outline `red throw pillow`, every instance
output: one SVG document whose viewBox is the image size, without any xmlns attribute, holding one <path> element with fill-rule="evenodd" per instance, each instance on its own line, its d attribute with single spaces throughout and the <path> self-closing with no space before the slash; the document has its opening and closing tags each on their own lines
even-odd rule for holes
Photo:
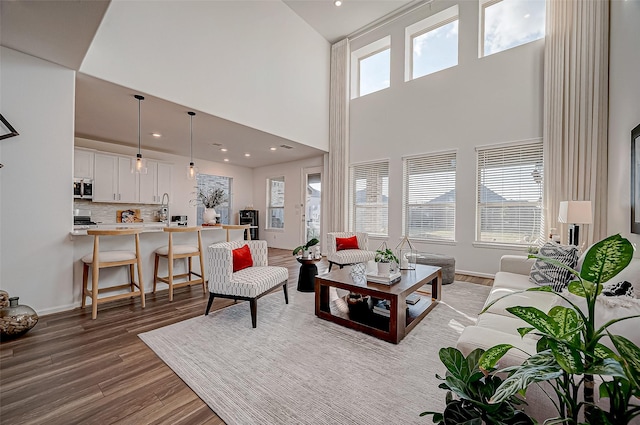
<svg viewBox="0 0 640 425">
<path fill-rule="evenodd" d="M 359 249 L 357 238 L 355 235 L 354 236 L 346 238 L 336 238 L 336 251 L 344 250 L 349 249 Z"/>
<path fill-rule="evenodd" d="M 234 273 L 240 270 L 253 266 L 253 262 L 249 246 L 246 243 L 243 247 L 236 249 L 232 250 L 233 260 L 233 271 Z"/>
</svg>

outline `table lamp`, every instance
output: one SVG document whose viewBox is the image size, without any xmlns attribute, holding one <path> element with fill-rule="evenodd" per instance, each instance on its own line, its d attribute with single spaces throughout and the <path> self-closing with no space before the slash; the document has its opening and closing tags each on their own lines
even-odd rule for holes
<svg viewBox="0 0 640 425">
<path fill-rule="evenodd" d="M 579 246 L 579 224 L 592 224 L 592 216 L 591 201 L 561 201 L 560 203 L 558 219 L 559 222 L 569 224 L 568 235 L 568 243 L 571 245 Z"/>
</svg>

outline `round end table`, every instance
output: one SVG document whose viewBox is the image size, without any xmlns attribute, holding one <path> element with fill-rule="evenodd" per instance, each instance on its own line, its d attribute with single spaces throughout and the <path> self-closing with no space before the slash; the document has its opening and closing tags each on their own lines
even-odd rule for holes
<svg viewBox="0 0 640 425">
<path fill-rule="evenodd" d="M 301 264 L 299 274 L 297 290 L 301 292 L 314 292 L 314 277 L 318 274 L 318 270 L 316 265 L 322 258 L 308 258 L 296 257 L 296 260 Z"/>
</svg>

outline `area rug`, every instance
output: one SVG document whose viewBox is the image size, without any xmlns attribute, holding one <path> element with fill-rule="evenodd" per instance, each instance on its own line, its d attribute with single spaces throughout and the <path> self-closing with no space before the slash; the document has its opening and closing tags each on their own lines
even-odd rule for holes
<svg viewBox="0 0 640 425">
<path fill-rule="evenodd" d="M 142 334 L 140 338 L 227 424 L 345 424 L 430 424 L 432 420 L 418 416 L 425 410 L 443 410 L 445 391 L 437 388 L 439 382 L 434 375 L 445 373 L 437 355 L 440 348 L 454 345 L 463 328 L 474 323 L 491 288 L 462 282 L 443 286 L 443 300 L 397 346 L 316 317 L 314 313 L 314 294 L 290 291 L 290 304 L 285 306 L 282 291 L 258 299 L 258 326 L 252 329 L 248 303 L 243 302 L 204 316 L 198 317 Z"/>
</svg>

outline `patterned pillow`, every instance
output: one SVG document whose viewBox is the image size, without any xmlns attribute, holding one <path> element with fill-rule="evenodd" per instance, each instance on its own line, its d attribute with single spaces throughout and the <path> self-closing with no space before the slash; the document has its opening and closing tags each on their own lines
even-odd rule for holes
<svg viewBox="0 0 640 425">
<path fill-rule="evenodd" d="M 568 284 L 572 275 L 568 270 L 541 260 L 537 260 L 532 267 L 530 274 L 530 281 L 540 286 L 552 286 L 554 291 L 561 292 Z M 572 268 L 575 268 L 578 260 L 578 252 L 576 246 L 564 246 L 556 243 L 548 242 L 543 245 L 538 252 L 540 256 L 548 257 Z"/>
<path fill-rule="evenodd" d="M 634 287 L 630 282 L 626 281 L 619 282 L 611 282 L 604 285 L 602 291 L 602 295 L 607 296 L 620 296 L 635 297 L 634 292 Z"/>
</svg>

